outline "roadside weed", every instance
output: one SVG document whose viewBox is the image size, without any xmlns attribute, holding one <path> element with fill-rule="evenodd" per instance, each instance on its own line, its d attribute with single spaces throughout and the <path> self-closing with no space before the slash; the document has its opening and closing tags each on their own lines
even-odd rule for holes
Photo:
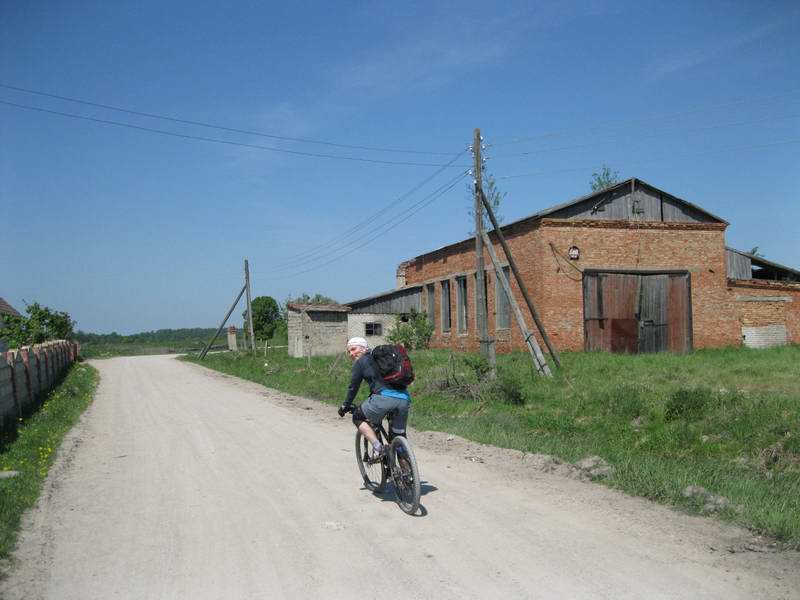
<svg viewBox="0 0 800 600">
<path fill-rule="evenodd" d="M 50 392 L 42 407 L 21 425 L 16 439 L 5 442 L 0 448 L 0 471 L 17 471 L 17 476 L 0 479 L 0 558 L 6 558 L 13 550 L 21 517 L 25 510 L 33 506 L 38 498 L 42 484 L 54 459 L 57 450 L 64 436 L 75 423 L 91 401 L 99 379 L 96 369 L 84 363 L 77 363 L 72 366 L 63 382 Z"/>
</svg>

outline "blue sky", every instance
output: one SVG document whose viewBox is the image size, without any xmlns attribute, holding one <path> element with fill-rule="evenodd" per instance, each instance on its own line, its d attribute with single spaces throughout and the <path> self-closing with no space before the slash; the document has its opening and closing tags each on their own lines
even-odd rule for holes
<svg viewBox="0 0 800 600">
<path fill-rule="evenodd" d="M 283 299 L 303 293 L 322 293 L 344 302 L 393 288 L 396 263 L 463 238 L 469 229 L 467 180 L 456 180 L 471 159 L 466 153 L 444 168 L 469 143 L 474 127 L 481 127 L 488 149 L 488 170 L 507 194 L 501 210 L 506 222 L 587 193 L 592 172 L 607 164 L 623 178 L 635 176 L 729 220 L 728 244 L 745 250 L 758 245 L 769 259 L 799 268 L 800 168 L 800 8 L 795 2 L 550 2 L 366 3 L 170 2 L 51 2 L 0 2 L 0 84 L 147 113 L 251 132 L 240 133 L 136 115 L 0 87 L 0 295 L 20 309 L 33 300 L 70 313 L 84 331 L 129 333 L 159 328 L 217 325 L 242 283 L 242 259 L 250 258 L 254 294 Z M 355 146 L 409 150 L 417 153 L 348 148 L 269 138 L 252 132 Z M 226 143 L 178 137 L 29 109 L 36 108 Z M 266 148 L 423 165 L 385 164 L 275 152 Z M 432 194 L 453 181 L 456 185 L 438 197 Z"/>
</svg>

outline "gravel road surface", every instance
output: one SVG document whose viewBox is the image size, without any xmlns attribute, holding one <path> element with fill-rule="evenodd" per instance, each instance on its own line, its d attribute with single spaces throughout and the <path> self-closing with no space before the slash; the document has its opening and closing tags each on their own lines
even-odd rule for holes
<svg viewBox="0 0 800 600">
<path fill-rule="evenodd" d="M 352 423 L 338 418 L 333 407 L 291 396 L 166 357 L 134 357 L 95 361 L 102 380 L 94 403 L 65 441 L 36 509 L 29 511 L 10 573 L 0 584 L 0 597 L 10 600 L 171 599 L 391 598 L 692 599 L 800 598 L 799 553 L 765 551 L 746 531 L 628 497 L 597 484 L 584 483 L 527 468 L 522 453 L 488 447 L 439 433 L 411 432 L 423 478 L 423 515 L 411 518 L 400 511 L 389 496 L 379 497 L 363 490 L 354 460 Z"/>
</svg>

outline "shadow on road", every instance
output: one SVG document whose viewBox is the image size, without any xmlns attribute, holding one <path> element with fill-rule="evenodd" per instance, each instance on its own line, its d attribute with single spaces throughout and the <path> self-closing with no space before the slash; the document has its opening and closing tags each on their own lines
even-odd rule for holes
<svg viewBox="0 0 800 600">
<path fill-rule="evenodd" d="M 381 493 L 372 492 L 374 496 L 378 498 L 383 502 L 397 503 L 397 497 L 395 493 L 395 489 L 392 483 L 387 483 L 387 485 Z M 438 491 L 438 488 L 422 480 L 421 485 L 421 497 L 433 492 Z M 420 503 L 419 513 L 411 516 L 419 517 L 423 517 L 429 514 L 427 509 Z M 365 491 L 369 491 L 364 487 L 360 488 Z"/>
</svg>

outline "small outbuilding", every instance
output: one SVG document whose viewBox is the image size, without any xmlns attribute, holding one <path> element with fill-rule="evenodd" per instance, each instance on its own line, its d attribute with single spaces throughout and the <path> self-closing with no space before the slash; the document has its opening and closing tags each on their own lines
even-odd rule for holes
<svg viewBox="0 0 800 600">
<path fill-rule="evenodd" d="M 351 310 L 348 316 L 348 337 L 360 336 L 365 338 L 372 347 L 382 344 L 390 343 L 387 337 L 394 326 L 398 318 L 402 319 L 413 311 L 421 311 L 421 304 L 422 286 L 410 286 L 347 303 Z"/>
<path fill-rule="evenodd" d="M 335 304 L 326 305 L 312 304 L 299 304 L 291 303 L 287 305 L 288 319 L 288 352 L 290 356 L 297 358 L 311 356 L 333 355 L 344 351 L 348 336 L 348 313 L 351 307 Z"/>
</svg>

